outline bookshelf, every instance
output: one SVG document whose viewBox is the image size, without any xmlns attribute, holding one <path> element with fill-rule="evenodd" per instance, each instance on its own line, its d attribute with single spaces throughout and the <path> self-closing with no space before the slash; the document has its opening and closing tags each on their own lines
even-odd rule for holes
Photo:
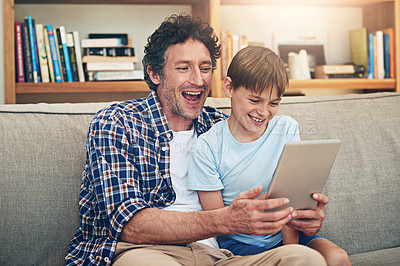
<svg viewBox="0 0 400 266">
<path fill-rule="evenodd" d="M 363 13 L 363 25 L 372 31 L 388 27 L 394 27 L 396 39 L 396 79 L 371 80 L 361 79 L 299 80 L 290 80 L 290 89 L 336 89 L 341 90 L 345 89 L 358 90 L 368 89 L 377 90 L 393 90 L 400 91 L 400 0 L 326 0 L 322 1 L 314 0 L 304 0 L 300 2 L 295 0 L 176 0 L 116 0 L 112 1 L 100 0 L 3 0 L 4 70 L 4 80 L 5 102 L 10 104 L 17 103 L 17 95 L 25 95 L 23 96 L 46 94 L 76 94 L 78 98 L 80 93 L 93 93 L 100 92 L 104 93 L 125 92 L 149 92 L 148 87 L 144 81 L 111 82 L 57 83 L 15 83 L 14 37 L 14 4 L 122 4 L 183 5 L 190 5 L 193 16 L 198 16 L 211 24 L 218 33 L 220 28 L 220 5 L 299 5 L 322 6 L 353 6 L 362 7 Z M 213 76 L 211 97 L 222 97 L 220 66 L 219 66 Z"/>
</svg>

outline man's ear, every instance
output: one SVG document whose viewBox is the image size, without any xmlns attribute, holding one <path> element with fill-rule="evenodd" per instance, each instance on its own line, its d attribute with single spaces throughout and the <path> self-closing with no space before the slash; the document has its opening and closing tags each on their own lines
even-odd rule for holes
<svg viewBox="0 0 400 266">
<path fill-rule="evenodd" d="M 159 74 L 160 73 L 157 73 L 153 71 L 152 70 L 150 66 L 147 66 L 147 72 L 150 78 L 153 83 L 159 85 L 161 82 L 161 78 Z"/>
<path fill-rule="evenodd" d="M 226 78 L 225 76 L 223 83 L 223 87 L 226 97 L 231 98 L 232 98 L 232 93 L 233 89 L 232 82 L 231 78 L 227 76 Z"/>
</svg>

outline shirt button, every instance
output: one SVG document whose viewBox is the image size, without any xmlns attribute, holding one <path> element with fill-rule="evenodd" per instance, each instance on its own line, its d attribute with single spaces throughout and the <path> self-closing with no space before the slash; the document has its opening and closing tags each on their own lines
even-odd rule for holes
<svg viewBox="0 0 400 266">
<path fill-rule="evenodd" d="M 104 260 L 107 264 L 109 261 L 110 261 L 108 257 L 105 257 Z"/>
<path fill-rule="evenodd" d="M 167 147 L 162 147 L 162 151 L 164 151 L 164 153 L 167 149 Z"/>
</svg>

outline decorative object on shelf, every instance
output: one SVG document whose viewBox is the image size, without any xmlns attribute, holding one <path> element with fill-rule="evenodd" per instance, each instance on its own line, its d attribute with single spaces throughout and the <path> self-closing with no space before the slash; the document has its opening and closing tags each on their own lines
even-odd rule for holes
<svg viewBox="0 0 400 266">
<path fill-rule="evenodd" d="M 293 52 L 288 53 L 289 74 L 290 79 L 304 80 L 311 79 L 311 77 L 309 65 L 307 55 L 307 51 L 302 49 L 303 50 L 300 50 L 298 54 Z"/>
</svg>

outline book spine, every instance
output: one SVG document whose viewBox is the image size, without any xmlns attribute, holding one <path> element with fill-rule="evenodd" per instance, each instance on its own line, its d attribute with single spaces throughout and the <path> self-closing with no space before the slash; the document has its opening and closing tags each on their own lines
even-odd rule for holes
<svg viewBox="0 0 400 266">
<path fill-rule="evenodd" d="M 63 81 L 68 81 L 68 78 L 66 70 L 64 54 L 61 37 L 59 28 L 56 28 L 55 31 L 57 45 L 58 49 L 58 53 L 60 65 L 61 73 L 62 73 Z"/>
<path fill-rule="evenodd" d="M 59 27 L 61 40 L 62 50 L 64 55 L 65 65 L 67 76 L 67 81 L 72 83 L 73 79 L 71 67 L 71 63 L 70 60 L 69 53 L 67 45 L 66 34 L 65 27 L 61 26 Z"/>
<path fill-rule="evenodd" d="M 78 31 L 73 31 L 73 38 L 74 42 L 75 50 L 77 65 L 79 81 L 82 82 L 86 81 L 85 80 L 85 77 L 83 69 L 82 58 L 82 54 L 81 50 L 79 34 Z"/>
<path fill-rule="evenodd" d="M 121 39 L 121 43 L 124 45 L 128 45 L 128 34 L 126 33 L 89 33 L 88 35 L 89 39 L 100 39 L 113 38 L 117 38 Z"/>
<path fill-rule="evenodd" d="M 390 58 L 389 41 L 389 36 L 388 34 L 384 34 L 383 37 L 384 61 L 384 77 L 386 78 L 390 78 Z"/>
<path fill-rule="evenodd" d="M 47 26 L 49 41 L 51 52 L 53 63 L 55 79 L 56 82 L 62 82 L 62 78 L 60 66 L 57 52 L 58 48 L 56 42 L 52 25 L 47 25 Z"/>
<path fill-rule="evenodd" d="M 376 32 L 377 40 L 377 66 L 378 76 L 377 74 L 378 79 L 383 79 L 385 75 L 384 66 L 384 57 L 383 38 L 383 33 L 382 31 L 378 31 Z"/>
<path fill-rule="evenodd" d="M 33 69 L 33 73 L 34 83 L 35 83 L 39 82 L 38 71 L 38 60 L 36 52 L 36 46 L 35 41 L 36 41 L 34 29 L 34 21 L 31 16 L 29 16 L 27 17 L 29 32 L 30 45 L 31 51 L 32 65 Z"/>
<path fill-rule="evenodd" d="M 369 79 L 373 79 L 374 77 L 374 49 L 373 38 L 373 34 L 371 33 L 369 34 L 368 45 L 368 73 L 367 78 Z"/>
<path fill-rule="evenodd" d="M 74 43 L 73 41 L 73 37 L 72 33 L 67 33 L 66 36 L 67 42 L 67 46 L 69 54 L 70 59 L 71 69 L 73 81 L 79 81 L 77 66 L 75 51 Z"/>
<path fill-rule="evenodd" d="M 82 48 L 93 47 L 115 47 L 124 46 L 120 38 L 107 38 L 103 39 L 83 39 L 81 44 Z"/>
<path fill-rule="evenodd" d="M 43 28 L 43 33 L 46 50 L 47 59 L 49 72 L 49 76 L 50 82 L 55 82 L 55 76 L 54 71 L 53 62 L 49 40 L 47 28 L 45 25 Z"/>
<path fill-rule="evenodd" d="M 135 51 L 133 47 L 120 47 L 106 48 L 103 47 L 99 48 L 84 48 L 84 52 L 83 54 L 84 56 L 91 55 L 101 56 L 110 57 L 131 56 L 135 56 Z"/>
<path fill-rule="evenodd" d="M 374 64 L 374 78 L 377 78 L 378 76 L 378 72 L 377 53 L 378 55 L 377 50 L 377 38 L 375 33 L 373 36 L 373 48 Z"/>
<path fill-rule="evenodd" d="M 134 63 L 120 62 L 109 62 L 105 63 L 99 62 L 90 62 L 86 64 L 86 70 L 89 71 L 119 71 L 134 70 Z"/>
<path fill-rule="evenodd" d="M 43 83 L 47 83 L 50 82 L 48 66 L 46 49 L 45 44 L 43 32 L 43 25 L 41 24 L 37 24 L 35 25 L 37 41 L 39 63 L 40 67 L 40 71 L 42 80 Z"/>
<path fill-rule="evenodd" d="M 17 82 L 25 82 L 24 61 L 23 53 L 22 34 L 22 26 L 20 21 L 16 21 L 15 24 L 15 43 L 16 63 L 16 68 L 17 72 L 16 79 L 17 77 Z"/>
<path fill-rule="evenodd" d="M 89 81 L 103 81 L 122 80 L 143 80 L 144 78 L 143 70 L 134 70 L 132 71 L 91 71 L 87 72 Z"/>
<path fill-rule="evenodd" d="M 27 20 L 22 21 L 22 32 L 24 57 L 24 61 L 25 81 L 28 82 L 34 82 L 33 72 L 33 68 L 31 52 L 30 43 L 29 28 Z"/>
</svg>

